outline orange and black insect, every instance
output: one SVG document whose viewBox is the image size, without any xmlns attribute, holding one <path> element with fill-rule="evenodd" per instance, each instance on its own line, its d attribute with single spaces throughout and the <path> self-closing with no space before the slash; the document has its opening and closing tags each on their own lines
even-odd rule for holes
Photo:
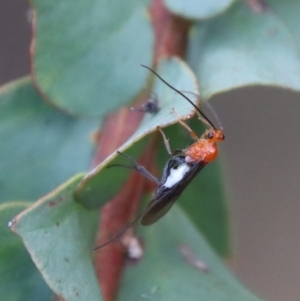
<svg viewBox="0 0 300 301">
<path fill-rule="evenodd" d="M 190 134 L 194 141 L 188 148 L 172 152 L 168 140 L 160 127 L 157 128 L 162 134 L 167 151 L 172 156 L 165 165 L 161 179 L 159 180 L 129 156 L 123 153 L 117 152 L 128 159 L 132 165 L 117 165 L 119 166 L 126 167 L 134 170 L 157 184 L 157 188 L 155 192 L 152 200 L 143 212 L 138 215 L 135 220 L 109 241 L 95 249 L 101 248 L 119 236 L 131 226 L 136 221 L 141 217 L 141 224 L 145 226 L 153 224 L 166 214 L 184 190 L 194 178 L 205 166 L 216 158 L 218 153 L 217 143 L 222 142 L 225 138 L 222 127 L 217 128 L 201 110 L 182 92 L 173 87 L 162 78 L 155 71 L 148 67 L 141 65 L 152 72 L 163 82 L 169 87 L 178 93 L 183 97 L 195 108 L 200 120 L 210 127 L 200 138 L 183 120 L 179 118 L 174 109 L 172 110 L 176 116 L 178 121 Z"/>
</svg>

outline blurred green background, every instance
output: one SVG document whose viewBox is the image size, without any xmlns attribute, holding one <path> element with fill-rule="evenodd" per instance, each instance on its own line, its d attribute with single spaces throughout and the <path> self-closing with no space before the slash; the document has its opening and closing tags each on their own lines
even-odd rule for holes
<svg viewBox="0 0 300 301">
<path fill-rule="evenodd" d="M 222 121 L 225 130 L 226 142 L 220 146 L 220 155 L 224 164 L 225 178 L 228 189 L 230 202 L 232 237 L 234 248 L 234 255 L 230 261 L 230 266 L 240 279 L 253 291 L 269 300 L 280 301 L 294 301 L 300 299 L 300 242 L 299 237 L 300 221 L 299 217 L 300 209 L 299 194 L 300 196 L 299 141 L 300 128 L 299 117 L 300 107 L 299 94 L 282 89 L 255 87 L 250 87 L 213 97 L 212 104 Z M 28 74 L 30 64 L 28 51 L 30 43 L 29 5 L 24 1 L 0 1 L 0 85 Z"/>
</svg>

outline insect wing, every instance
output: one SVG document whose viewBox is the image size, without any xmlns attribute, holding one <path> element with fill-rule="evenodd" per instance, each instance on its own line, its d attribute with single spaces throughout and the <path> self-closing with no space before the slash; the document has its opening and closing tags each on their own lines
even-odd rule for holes
<svg viewBox="0 0 300 301">
<path fill-rule="evenodd" d="M 184 176 L 183 178 L 170 188 L 166 188 L 163 184 L 159 186 L 155 194 L 155 199 L 152 200 L 148 206 L 148 208 L 141 218 L 141 224 L 145 226 L 151 225 L 157 221 L 167 213 L 178 198 L 184 190 L 198 173 L 205 165 L 205 162 L 201 161 L 193 164 L 188 172 Z M 168 162 L 165 169 L 164 173 L 168 171 L 167 168 L 174 163 L 169 161 L 174 160 L 172 157 Z"/>
<path fill-rule="evenodd" d="M 170 198 L 163 200 L 165 201 L 155 200 L 157 199 L 152 200 L 148 206 L 148 209 L 141 219 L 141 224 L 144 226 L 148 226 L 156 222 L 168 212 L 178 197 L 172 197 L 174 198 Z"/>
</svg>

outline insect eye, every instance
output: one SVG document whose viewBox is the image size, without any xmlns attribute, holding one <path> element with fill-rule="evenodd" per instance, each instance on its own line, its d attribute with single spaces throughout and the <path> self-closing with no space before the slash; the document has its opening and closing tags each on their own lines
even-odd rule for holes
<svg viewBox="0 0 300 301">
<path fill-rule="evenodd" d="M 210 139 L 214 138 L 214 133 L 212 132 L 210 132 L 207 134 L 207 138 Z"/>
</svg>

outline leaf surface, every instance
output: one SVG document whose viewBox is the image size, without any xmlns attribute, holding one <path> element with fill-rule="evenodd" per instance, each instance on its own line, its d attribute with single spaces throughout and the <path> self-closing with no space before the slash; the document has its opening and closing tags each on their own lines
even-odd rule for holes
<svg viewBox="0 0 300 301">
<path fill-rule="evenodd" d="M 15 201 L 10 203 L 0 205 L 0 277 L 1 281 L 0 290 L 0 296 L 5 296 L 5 301 L 18 301 L 29 300 L 33 301 L 50 300 L 51 295 L 51 291 L 46 284 L 31 259 L 20 239 L 9 230 L 8 225 L 9 221 L 17 214 L 29 206 L 30 202 Z"/>
<path fill-rule="evenodd" d="M 0 142 L 0 152 L 1 156 L 0 165 L 0 202 L 9 200 L 20 199 L 34 200 L 47 193 L 74 174 L 89 168 L 93 150 L 91 139 L 91 134 L 99 125 L 99 120 L 87 120 L 62 113 L 45 103 L 32 85 L 29 78 L 23 78 L 1 88 L 0 93 Z"/>
<path fill-rule="evenodd" d="M 194 0 L 165 0 L 166 6 L 174 13 L 183 17 L 190 19 L 206 19 L 212 17 L 221 13 L 225 11 L 235 0 L 206 0 L 202 1 Z"/>
<path fill-rule="evenodd" d="M 36 18 L 34 23 L 35 30 L 33 64 L 33 73 L 36 83 L 47 98 L 56 105 L 70 112 L 82 115 L 95 116 L 102 116 L 125 104 L 135 96 L 144 84 L 147 75 L 139 65 L 144 64 L 151 65 L 153 39 L 150 21 L 147 11 L 148 1 L 142 0 L 116 1 L 95 0 L 77 1 L 69 0 L 63 1 L 55 0 L 50 2 L 46 0 L 32 0 Z"/>
<path fill-rule="evenodd" d="M 42 274 L 49 287 L 58 295 L 63 297 L 66 301 L 81 300 L 86 300 L 95 301 L 102 300 L 97 280 L 94 272 L 91 255 L 91 251 L 98 222 L 98 212 L 94 211 L 88 210 L 81 205 L 74 201 L 73 195 L 78 182 L 82 179 L 83 175 L 77 175 L 40 200 L 16 217 L 11 223 L 11 229 L 21 237 L 36 266 Z"/>
<path fill-rule="evenodd" d="M 262 300 L 251 293 L 233 277 L 232 273 L 227 269 L 221 261 L 214 253 L 207 243 L 179 208 L 175 205 L 169 213 L 162 219 L 151 227 L 141 227 L 139 232 L 142 236 L 145 244 L 144 258 L 136 265 L 127 268 L 125 273 L 117 301 L 130 300 L 141 300 L 145 299 L 154 301 L 165 300 L 179 301 L 183 300 L 212 301 L 257 301 Z M 187 249 L 190 254 L 182 251 Z M 199 267 L 195 267 L 198 263 Z"/>
<path fill-rule="evenodd" d="M 288 17 L 287 11 L 282 17 L 273 12 L 270 0 L 270 8 L 262 13 L 255 13 L 242 2 L 236 3 L 225 13 L 209 21 L 198 23 L 192 32 L 188 52 L 188 61 L 199 79 L 201 94 L 206 100 L 218 93 L 249 85 L 271 85 L 300 91 L 300 72 L 299 41 L 295 36 L 295 30 L 291 30 L 291 26 L 287 26 L 290 22 L 284 22 Z M 289 8 L 284 9 L 291 12 L 291 19 L 296 17 L 292 11 L 300 5 L 290 5 L 294 1 L 286 1 L 284 5 Z"/>
</svg>

